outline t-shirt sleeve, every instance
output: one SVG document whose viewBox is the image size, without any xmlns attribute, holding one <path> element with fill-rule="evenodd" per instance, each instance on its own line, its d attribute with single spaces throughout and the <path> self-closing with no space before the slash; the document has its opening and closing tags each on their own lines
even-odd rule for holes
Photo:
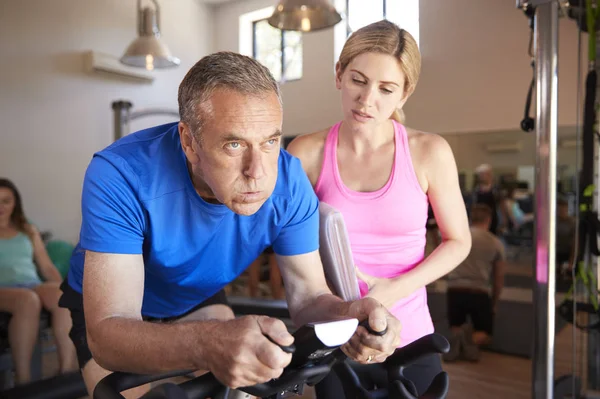
<svg viewBox="0 0 600 399">
<path fill-rule="evenodd" d="M 501 241 L 495 237 L 496 246 L 497 250 L 496 248 L 497 253 L 496 256 L 494 260 L 495 262 L 500 261 L 505 261 L 506 259 L 505 252 L 505 248 Z"/>
<path fill-rule="evenodd" d="M 98 252 L 128 254 L 141 254 L 144 236 L 145 222 L 143 209 L 137 195 L 139 184 L 137 178 L 125 161 L 121 157 L 96 154 L 85 172 L 82 195 L 82 223 L 80 235 L 80 244 L 83 249 Z"/>
<path fill-rule="evenodd" d="M 290 182 L 291 199 L 286 209 L 285 216 L 286 222 L 281 230 L 279 235 L 273 243 L 273 249 L 275 253 L 285 256 L 290 256 L 303 254 L 313 252 L 319 248 L 319 222 L 318 199 L 298 159 L 292 158 L 289 163 L 288 176 Z"/>
</svg>

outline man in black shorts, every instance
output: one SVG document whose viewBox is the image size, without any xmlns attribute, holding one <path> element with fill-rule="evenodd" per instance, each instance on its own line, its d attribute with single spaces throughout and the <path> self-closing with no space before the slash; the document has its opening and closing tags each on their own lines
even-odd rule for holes
<svg viewBox="0 0 600 399">
<path fill-rule="evenodd" d="M 493 330 L 493 320 L 497 304 L 503 287 L 505 260 L 504 248 L 500 240 L 488 230 L 492 219 L 492 209 L 482 204 L 475 204 L 471 211 L 471 231 L 472 243 L 471 252 L 463 262 L 448 275 L 447 306 L 447 313 L 451 331 L 450 343 L 451 351 L 443 357 L 445 361 L 452 361 L 463 355 L 465 359 L 475 361 L 479 359 L 479 347 L 490 343 Z M 467 317 L 470 317 L 472 325 L 467 323 Z"/>
</svg>

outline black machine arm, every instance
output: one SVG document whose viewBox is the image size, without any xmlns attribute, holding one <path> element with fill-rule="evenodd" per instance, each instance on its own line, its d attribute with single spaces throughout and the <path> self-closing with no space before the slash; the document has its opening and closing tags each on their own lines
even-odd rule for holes
<svg viewBox="0 0 600 399">
<path fill-rule="evenodd" d="M 425 393 L 419 396 L 413 383 L 403 375 L 404 369 L 423 357 L 435 354 L 447 353 L 450 348 L 448 341 L 442 336 L 437 334 L 431 334 L 421 338 L 402 348 L 397 349 L 395 353 L 386 360 L 385 365 L 388 375 L 389 387 L 387 391 L 383 390 L 369 391 L 361 386 L 358 377 L 348 362 L 339 363 L 333 367 L 342 382 L 346 397 L 355 397 L 359 399 L 374 399 L 383 397 L 393 399 L 444 399 L 448 393 L 449 381 L 448 375 L 444 372 L 438 373 Z"/>
<path fill-rule="evenodd" d="M 168 378 L 187 375 L 192 371 L 179 371 L 156 375 L 144 375 L 120 372 L 113 372 L 100 381 L 95 388 L 93 395 L 94 399 L 124 399 L 120 392 L 136 387 L 152 382 Z"/>
<path fill-rule="evenodd" d="M 383 392 L 370 392 L 361 387 L 358 379 L 346 361 L 346 357 L 340 348 L 352 335 L 356 329 L 358 322 L 343 327 L 348 330 L 338 335 L 336 343 L 329 340 L 321 327 L 338 322 L 314 324 L 304 326 L 294 333 L 295 342 L 291 349 L 293 353 L 292 361 L 280 377 L 264 383 L 238 389 L 244 392 L 262 398 L 275 399 L 301 393 L 305 385 L 315 385 L 334 369 L 345 382 L 344 390 L 353 390 L 350 397 L 369 399 L 380 398 Z M 431 334 L 397 350 L 385 362 L 390 380 L 390 388 L 386 395 L 391 399 L 417 399 L 414 384 L 403 376 L 402 372 L 404 368 L 421 357 L 436 353 L 446 353 L 449 349 L 448 341 L 440 335 Z M 140 399 L 202 399 L 215 396 L 226 389 L 210 372 L 201 376 L 180 384 L 166 383 L 154 388 Z M 187 375 L 190 371 L 182 371 L 162 375 L 150 376 L 116 372 L 100 381 L 94 391 L 94 399 L 125 399 L 119 392 L 138 386 L 165 378 Z M 448 376 L 442 372 L 435 378 L 427 392 L 420 398 L 427 399 L 444 399 L 448 391 Z"/>
</svg>

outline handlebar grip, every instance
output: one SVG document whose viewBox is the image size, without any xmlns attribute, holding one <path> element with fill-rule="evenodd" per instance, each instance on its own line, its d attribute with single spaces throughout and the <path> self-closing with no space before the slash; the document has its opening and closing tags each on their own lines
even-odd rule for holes
<svg viewBox="0 0 600 399">
<path fill-rule="evenodd" d="M 265 334 L 263 335 L 271 342 L 279 347 L 286 353 L 292 354 L 295 352 L 296 348 L 294 344 L 292 344 L 288 346 L 281 345 L 276 342 L 269 336 Z"/>
<path fill-rule="evenodd" d="M 387 325 L 386 328 L 382 331 L 376 331 L 371 328 L 369 324 L 368 319 L 366 319 L 359 323 L 359 325 L 365 328 L 370 334 L 378 336 L 382 336 L 386 334 L 388 330 L 388 329 Z"/>
</svg>

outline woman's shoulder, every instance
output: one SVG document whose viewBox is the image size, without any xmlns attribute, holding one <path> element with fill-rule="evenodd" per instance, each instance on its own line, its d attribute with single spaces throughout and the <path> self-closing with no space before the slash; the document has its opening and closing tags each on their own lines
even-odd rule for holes
<svg viewBox="0 0 600 399">
<path fill-rule="evenodd" d="M 296 157 L 301 161 L 303 168 L 307 174 L 312 184 L 315 185 L 321 170 L 321 168 L 323 161 L 323 151 L 326 139 L 331 128 L 327 128 L 316 132 L 300 135 L 290 142 L 286 149 L 290 154 Z"/>
<path fill-rule="evenodd" d="M 299 135 L 290 142 L 286 149 L 287 151 L 296 156 L 314 152 L 315 146 L 324 146 L 324 144 L 330 128 L 327 128 L 316 132 L 303 134 Z"/>
<path fill-rule="evenodd" d="M 316 132 L 300 135 L 290 142 L 286 149 L 291 154 L 301 160 L 305 168 L 312 165 L 320 159 L 321 159 L 323 150 L 328 133 L 330 129 L 328 128 Z"/>
<path fill-rule="evenodd" d="M 30 223 L 26 223 L 23 227 L 24 227 L 24 233 L 28 235 L 31 238 L 39 237 L 40 235 L 40 233 L 36 226 Z"/>
<path fill-rule="evenodd" d="M 439 134 L 426 132 L 408 127 L 405 126 L 411 155 L 414 160 L 423 163 L 428 163 L 438 161 L 448 161 L 454 158 L 452 150 L 447 140 Z"/>
<path fill-rule="evenodd" d="M 449 146 L 447 141 L 440 135 L 435 133 L 426 132 L 416 129 L 404 126 L 406 130 L 408 139 L 410 147 L 414 146 L 419 148 L 426 147 L 430 150 L 438 147 L 442 147 Z"/>
</svg>

